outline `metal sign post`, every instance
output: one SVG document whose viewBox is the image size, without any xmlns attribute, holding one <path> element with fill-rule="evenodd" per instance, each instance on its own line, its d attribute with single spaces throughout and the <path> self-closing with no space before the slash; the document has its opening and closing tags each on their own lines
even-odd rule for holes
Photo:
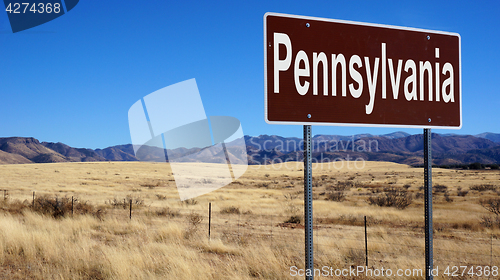
<svg viewBox="0 0 500 280">
<path fill-rule="evenodd" d="M 311 130 L 311 125 L 303 125 L 304 135 L 304 203 L 304 212 L 305 234 L 305 270 L 306 280 L 314 280 L 313 252 L 313 214 L 312 181 L 312 163 Z"/>
<path fill-rule="evenodd" d="M 424 128 L 424 178 L 425 220 L 425 258 L 426 276 L 426 280 L 432 280 L 433 278 L 431 273 L 433 268 L 433 230 L 432 207 L 432 166 L 431 143 L 431 128 Z"/>
</svg>

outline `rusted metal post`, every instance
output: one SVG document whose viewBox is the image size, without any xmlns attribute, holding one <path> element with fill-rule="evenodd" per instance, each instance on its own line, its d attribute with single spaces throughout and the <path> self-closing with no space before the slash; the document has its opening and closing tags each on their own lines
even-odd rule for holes
<svg viewBox="0 0 500 280">
<path fill-rule="evenodd" d="M 209 204 L 209 212 L 208 227 L 208 236 L 210 242 L 211 236 L 211 201 Z"/>
<path fill-rule="evenodd" d="M 130 210 L 129 217 L 131 221 L 132 215 L 132 199 L 130 199 Z"/>
</svg>

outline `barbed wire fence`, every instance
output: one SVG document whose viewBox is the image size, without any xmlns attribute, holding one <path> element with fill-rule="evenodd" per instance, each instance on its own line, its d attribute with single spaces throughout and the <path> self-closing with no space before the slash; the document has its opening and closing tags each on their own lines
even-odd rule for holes
<svg viewBox="0 0 500 280">
<path fill-rule="evenodd" d="M 193 223 L 188 217 L 195 215 L 199 217 L 196 226 L 206 233 L 208 239 L 219 239 L 239 243 L 249 243 L 252 239 L 268 243 L 270 247 L 274 248 L 276 244 L 304 244 L 304 227 L 299 223 L 286 223 L 291 215 L 259 213 L 255 211 L 243 212 L 238 210 L 228 211 L 219 207 L 214 202 L 207 204 L 205 209 L 193 209 L 190 205 L 175 207 L 168 207 L 169 212 L 165 214 L 163 207 L 150 207 L 136 202 L 132 203 L 133 198 L 125 199 L 117 206 L 108 205 L 110 214 L 128 219 L 133 219 L 135 211 L 143 211 L 146 215 L 155 216 L 167 216 L 166 221 L 172 220 L 183 224 L 187 227 Z M 420 257 L 424 262 L 424 233 L 422 229 L 400 227 L 396 229 L 388 229 L 376 224 L 371 224 L 369 219 L 366 227 L 360 222 L 344 223 L 317 223 L 319 218 L 315 218 L 314 225 L 314 240 L 315 258 L 336 250 L 345 250 L 353 254 L 351 261 L 356 262 L 360 265 L 373 266 L 404 255 L 411 249 L 423 252 Z M 449 234 L 435 234 L 434 239 L 434 258 L 437 265 L 498 266 L 500 262 L 500 237 L 491 233 L 489 238 L 483 237 L 471 236 L 472 231 L 463 231 L 456 229 L 450 229 Z M 38 197 L 47 196 L 57 196 L 52 192 L 13 190 L 2 190 L 4 202 L 16 199 L 28 205 L 33 204 Z M 297 257 L 303 258 L 305 253 L 301 250 L 297 252 Z M 71 202 L 76 201 L 77 195 L 72 195 Z M 473 251 L 463 250 L 472 247 Z M 200 208 L 205 206 L 194 204 Z"/>
</svg>

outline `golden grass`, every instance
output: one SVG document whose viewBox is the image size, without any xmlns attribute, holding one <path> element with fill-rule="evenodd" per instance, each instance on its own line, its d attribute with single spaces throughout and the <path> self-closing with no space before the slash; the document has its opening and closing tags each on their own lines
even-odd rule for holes
<svg viewBox="0 0 500 280">
<path fill-rule="evenodd" d="M 192 203 L 181 203 L 168 164 L 128 162 L 100 162 L 96 163 L 70 163 L 7 165 L 0 165 L 0 189 L 8 190 L 8 199 L 0 203 L 1 209 L 9 209 L 26 201 L 22 214 L 11 214 L 5 211 L 0 211 L 0 278 L 5 279 L 284 279 L 296 279 L 290 275 L 290 266 L 304 267 L 303 230 L 301 226 L 283 224 L 291 215 L 302 215 L 303 195 L 303 164 L 297 163 L 269 166 L 250 166 L 244 176 L 226 187 L 196 198 Z M 393 163 L 377 162 L 353 163 L 344 162 L 344 166 L 330 164 L 314 164 L 315 266 L 320 267 L 347 268 L 351 265 L 364 265 L 364 238 L 363 217 L 368 216 L 369 266 L 376 268 L 421 268 L 423 264 L 423 199 L 415 198 L 410 206 L 403 210 L 369 205 L 367 199 L 388 186 L 399 188 L 410 184 L 408 191 L 414 195 L 423 191 L 419 189 L 423 184 L 423 170 Z M 446 202 L 443 193 L 436 193 L 434 203 L 435 240 L 434 244 L 436 265 L 499 265 L 500 247 L 498 228 L 487 228 L 480 224 L 481 217 L 490 214 L 477 202 L 482 198 L 499 197 L 495 191 L 470 191 L 465 197 L 459 196 L 457 192 L 478 184 L 492 184 L 500 187 L 500 172 L 492 170 L 479 171 L 433 169 L 433 183 L 446 185 L 453 202 Z M 33 191 L 39 196 L 77 197 L 81 201 L 88 201 L 93 207 L 93 214 L 70 216 L 56 219 L 29 211 Z M 325 201 L 325 193 L 342 181 L 351 181 L 357 184 L 346 192 L 345 202 Z M 141 203 L 133 204 L 133 219 L 128 220 L 128 208 L 112 203 L 130 199 Z M 208 203 L 212 203 L 212 228 L 211 241 L 207 236 Z M 199 215 L 201 221 L 193 223 L 192 215 Z"/>
</svg>

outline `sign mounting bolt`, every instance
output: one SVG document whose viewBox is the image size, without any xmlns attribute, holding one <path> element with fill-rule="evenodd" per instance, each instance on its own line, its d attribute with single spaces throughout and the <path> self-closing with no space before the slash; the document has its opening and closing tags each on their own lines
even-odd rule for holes
<svg viewBox="0 0 500 280">
<path fill-rule="evenodd" d="M 306 23 L 306 27 L 310 27 L 310 24 L 308 23 Z"/>
<path fill-rule="evenodd" d="M 307 114 L 307 118 L 311 118 L 311 114 Z"/>
<path fill-rule="evenodd" d="M 428 118 L 428 122 L 430 123 L 431 122 L 431 118 Z"/>
</svg>

